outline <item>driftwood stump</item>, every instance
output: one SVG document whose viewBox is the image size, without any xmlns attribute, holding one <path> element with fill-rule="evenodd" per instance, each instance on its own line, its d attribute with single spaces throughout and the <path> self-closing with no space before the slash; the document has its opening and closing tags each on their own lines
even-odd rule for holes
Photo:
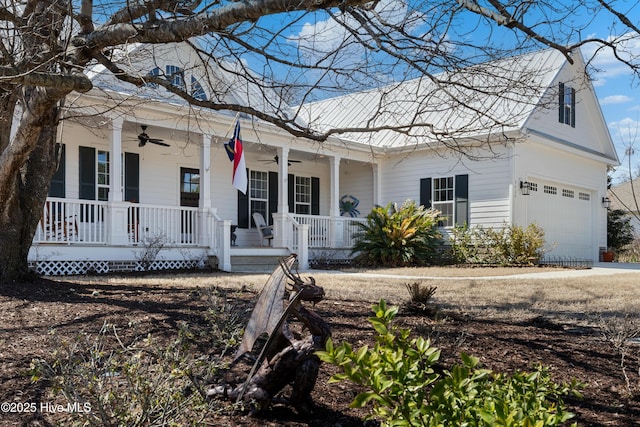
<svg viewBox="0 0 640 427">
<path fill-rule="evenodd" d="M 324 290 L 311 278 L 306 282 L 296 273 L 291 272 L 291 266 L 295 260 L 295 254 L 281 262 L 279 267 L 272 274 L 262 290 L 247 326 L 242 342 L 234 360 L 235 363 L 242 355 L 251 350 L 256 340 L 266 332 L 269 337 L 245 382 L 234 387 L 222 386 L 213 387 L 208 393 L 210 397 L 220 396 L 247 403 L 254 413 L 266 409 L 276 400 L 290 403 L 302 416 L 312 413 L 313 403 L 310 396 L 316 382 L 321 361 L 314 353 L 318 350 L 323 350 L 327 339 L 331 334 L 329 326 L 318 314 L 304 306 L 304 302 L 316 303 L 324 299 Z M 288 397 L 282 399 L 280 395 L 287 385 L 292 387 Z M 285 289 L 289 292 L 288 303 L 284 302 Z M 294 324 L 293 320 L 297 320 L 300 324 Z"/>
</svg>

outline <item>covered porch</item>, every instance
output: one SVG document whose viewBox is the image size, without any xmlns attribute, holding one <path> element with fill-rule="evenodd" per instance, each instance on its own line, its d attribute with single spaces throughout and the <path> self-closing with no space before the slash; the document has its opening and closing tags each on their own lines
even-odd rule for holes
<svg viewBox="0 0 640 427">
<path fill-rule="evenodd" d="M 83 274 L 88 271 L 103 272 L 117 270 L 138 270 L 205 266 L 213 258 L 220 270 L 234 271 L 232 260 L 234 255 L 287 254 L 298 253 L 299 269 L 307 270 L 316 250 L 349 250 L 353 244 L 353 235 L 362 219 L 334 216 L 305 215 L 288 213 L 275 215 L 273 244 L 267 248 L 253 245 L 232 245 L 235 230 L 231 221 L 220 218 L 215 208 L 204 208 L 164 206 L 126 202 L 75 200 L 49 197 L 46 202 L 35 234 L 29 259 L 33 267 L 45 274 Z M 258 230 L 253 228 L 252 233 L 259 234 Z"/>
</svg>

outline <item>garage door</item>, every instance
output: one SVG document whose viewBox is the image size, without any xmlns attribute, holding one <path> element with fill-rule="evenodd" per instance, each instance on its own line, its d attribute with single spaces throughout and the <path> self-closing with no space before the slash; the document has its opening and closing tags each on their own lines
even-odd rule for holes
<svg viewBox="0 0 640 427">
<path fill-rule="evenodd" d="M 536 180 L 532 180 L 533 186 L 532 190 L 527 198 L 527 219 L 529 223 L 534 222 L 543 228 L 549 252 L 548 257 L 556 257 L 586 259 L 593 259 L 593 233 L 594 227 L 592 218 L 594 198 L 589 191 L 557 183 Z"/>
</svg>

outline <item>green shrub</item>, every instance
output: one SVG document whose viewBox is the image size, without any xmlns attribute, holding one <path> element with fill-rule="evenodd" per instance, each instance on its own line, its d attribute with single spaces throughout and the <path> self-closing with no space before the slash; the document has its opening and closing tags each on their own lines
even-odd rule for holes
<svg viewBox="0 0 640 427">
<path fill-rule="evenodd" d="M 437 228 L 437 220 L 438 212 L 418 205 L 413 201 L 406 201 L 400 208 L 395 204 L 390 203 L 385 207 L 377 206 L 368 214 L 366 223 L 358 223 L 360 229 L 355 236 L 356 243 L 352 249 L 352 253 L 357 253 L 356 262 L 362 265 L 373 266 L 392 266 L 423 265 L 431 263 L 437 254 L 437 249 L 441 243 L 441 236 Z"/>
<path fill-rule="evenodd" d="M 514 225 L 497 228 L 470 227 L 464 226 L 456 227 L 451 230 L 450 237 L 451 252 L 455 262 L 475 264 L 522 265 L 527 265 L 535 263 L 544 255 L 544 232 L 537 224 L 530 224 L 525 228 Z"/>
<path fill-rule="evenodd" d="M 411 330 L 397 328 L 391 323 L 398 311 L 395 307 L 388 308 L 382 299 L 373 309 L 376 316 L 369 319 L 378 334 L 375 345 L 371 350 L 366 346 L 354 351 L 346 341 L 335 348 L 331 340 L 327 340 L 326 351 L 318 352 L 319 357 L 325 362 L 338 366 L 343 371 L 331 377 L 330 382 L 349 380 L 365 388 L 351 403 L 351 407 L 363 407 L 371 403 L 374 413 L 368 418 L 379 418 L 385 426 L 557 426 L 574 416 L 565 410 L 562 397 L 570 393 L 578 394 L 578 383 L 558 385 L 552 381 L 547 369 L 539 367 L 532 373 L 518 372 L 509 376 L 478 368 L 478 359 L 465 354 L 461 355 L 462 363 L 441 374 L 435 373 L 434 369 L 441 352 L 422 337 L 410 338 Z"/>
<path fill-rule="evenodd" d="M 618 209 L 608 210 L 607 217 L 607 247 L 613 251 L 619 251 L 625 246 L 634 241 L 633 227 L 630 223 L 631 217 L 623 210 Z"/>
</svg>

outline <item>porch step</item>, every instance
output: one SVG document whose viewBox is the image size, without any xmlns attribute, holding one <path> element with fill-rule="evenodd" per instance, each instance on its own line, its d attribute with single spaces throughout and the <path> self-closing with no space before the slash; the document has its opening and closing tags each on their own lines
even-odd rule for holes
<svg viewBox="0 0 640 427">
<path fill-rule="evenodd" d="M 274 248 L 231 248 L 230 258 L 232 272 L 270 273 L 279 265 L 279 259 L 289 256 L 290 252 L 286 249 Z"/>
</svg>

